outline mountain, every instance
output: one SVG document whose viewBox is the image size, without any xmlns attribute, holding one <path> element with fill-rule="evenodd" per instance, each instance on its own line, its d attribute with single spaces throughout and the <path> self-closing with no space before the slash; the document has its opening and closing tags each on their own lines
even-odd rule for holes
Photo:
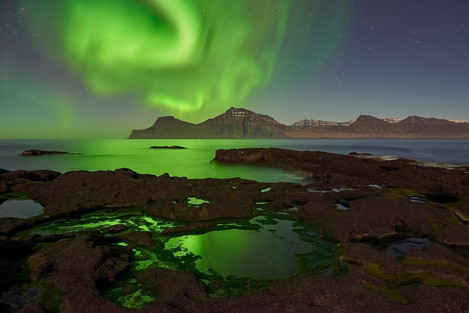
<svg viewBox="0 0 469 313">
<path fill-rule="evenodd" d="M 346 122 L 334 122 L 311 119 L 299 121 L 289 126 L 280 123 L 268 115 L 262 115 L 246 109 L 232 107 L 222 114 L 198 124 L 189 123 L 179 120 L 172 116 L 159 117 L 151 127 L 141 130 L 133 130 L 129 139 L 160 139 L 167 138 L 190 139 L 249 139 L 280 138 L 469 138 L 469 123 L 462 121 L 452 121 L 441 119 L 412 116 L 402 119 L 389 118 L 381 119 L 368 115 L 360 115 L 357 119 Z"/>
<path fill-rule="evenodd" d="M 352 120 L 345 122 L 335 122 L 319 120 L 311 119 L 305 119 L 300 121 L 293 123 L 295 124 L 290 125 L 290 128 L 297 129 L 305 129 L 313 127 L 337 126 L 350 126 L 356 120 Z"/>
<path fill-rule="evenodd" d="M 157 138 L 202 138 L 206 139 L 215 138 L 224 139 L 247 138 L 283 138 L 288 128 L 289 127 L 278 122 L 269 116 L 256 113 L 246 109 L 232 107 L 222 114 L 214 118 L 205 121 L 199 124 L 194 124 L 181 121 L 171 116 L 158 118 L 154 124 L 149 128 L 142 130 L 133 130 L 129 138 L 132 139 Z"/>
</svg>

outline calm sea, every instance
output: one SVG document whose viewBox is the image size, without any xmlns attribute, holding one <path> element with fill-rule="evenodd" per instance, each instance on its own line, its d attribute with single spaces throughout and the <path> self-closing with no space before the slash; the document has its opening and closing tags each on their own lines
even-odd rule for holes
<svg viewBox="0 0 469 313">
<path fill-rule="evenodd" d="M 279 181 L 306 182 L 304 177 L 299 173 L 285 171 L 280 169 L 239 165 L 223 165 L 211 162 L 217 149 L 257 147 L 274 147 L 299 150 L 318 151 L 347 154 L 353 151 L 375 155 L 401 157 L 422 161 L 458 165 L 469 165 L 469 140 L 443 140 L 345 139 L 255 140 L 138 140 L 117 139 L 113 140 L 77 140 L 73 141 L 53 140 L 0 140 L 0 168 L 11 170 L 23 169 L 27 170 L 40 169 L 48 169 L 63 172 L 73 170 L 113 170 L 117 168 L 129 168 L 137 172 L 160 175 L 167 172 L 172 176 L 183 176 L 191 178 L 205 178 L 210 177 L 219 178 L 240 177 L 253 180 L 274 182 Z M 21 152 L 28 149 L 57 150 L 78 153 L 70 155 L 51 155 L 32 157 L 20 157 Z M 172 150 L 148 149 L 153 145 L 179 145 L 189 148 L 184 150 Z"/>
</svg>

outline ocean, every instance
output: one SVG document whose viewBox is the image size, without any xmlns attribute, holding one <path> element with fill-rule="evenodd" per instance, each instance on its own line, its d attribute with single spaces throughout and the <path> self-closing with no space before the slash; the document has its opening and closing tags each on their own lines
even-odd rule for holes
<svg viewBox="0 0 469 313">
<path fill-rule="evenodd" d="M 74 170 L 113 170 L 119 168 L 129 168 L 139 173 L 160 175 L 166 173 L 172 176 L 181 176 L 191 178 L 225 178 L 238 177 L 267 182 L 283 181 L 305 183 L 309 180 L 300 173 L 275 168 L 240 165 L 227 165 L 211 162 L 217 149 L 260 147 L 271 147 L 309 151 L 322 151 L 343 154 L 352 152 L 369 153 L 382 156 L 407 158 L 425 162 L 438 163 L 444 165 L 469 165 L 469 140 L 425 140 L 369 139 L 303 139 L 271 140 L 165 139 L 134 140 L 122 139 L 109 139 L 107 140 L 0 140 L 0 168 L 11 170 L 22 169 L 26 170 L 47 169 L 62 172 Z M 76 153 L 68 155 L 20 156 L 21 152 L 29 149 L 56 150 Z M 178 145 L 188 148 L 183 150 L 149 149 L 153 146 Z"/>
</svg>

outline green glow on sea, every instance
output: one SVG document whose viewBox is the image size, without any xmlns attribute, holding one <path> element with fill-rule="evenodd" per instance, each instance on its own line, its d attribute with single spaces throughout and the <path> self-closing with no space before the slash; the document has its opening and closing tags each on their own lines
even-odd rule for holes
<svg viewBox="0 0 469 313">
<path fill-rule="evenodd" d="M 303 173 L 276 168 L 243 165 L 239 164 L 222 164 L 210 161 L 215 157 L 215 151 L 219 149 L 278 146 L 280 144 L 291 144 L 289 140 L 205 140 L 201 139 L 193 140 L 140 140 L 111 139 L 107 140 L 93 140 L 33 143 L 26 142 L 20 143 L 11 167 L 5 166 L 6 169 L 49 169 L 62 172 L 74 170 L 86 170 L 90 171 L 107 170 L 114 170 L 120 168 L 129 168 L 138 173 L 160 175 L 167 173 L 171 176 L 194 178 L 229 178 L 238 177 L 266 182 L 290 182 L 305 183 L 307 176 Z M 57 150 L 77 153 L 69 155 L 50 155 L 31 158 L 20 157 L 16 155 L 27 149 L 31 149 L 32 146 L 44 150 Z M 186 147 L 188 149 L 149 149 L 150 146 L 162 146 L 175 144 Z"/>
</svg>

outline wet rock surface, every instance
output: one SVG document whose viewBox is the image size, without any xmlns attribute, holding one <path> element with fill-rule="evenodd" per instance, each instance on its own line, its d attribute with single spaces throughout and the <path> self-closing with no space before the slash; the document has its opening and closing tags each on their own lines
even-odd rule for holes
<svg viewBox="0 0 469 313">
<path fill-rule="evenodd" d="M 113 234 L 121 232 L 126 230 L 127 228 L 126 226 L 122 224 L 117 224 L 119 225 L 115 225 L 107 227 L 106 231 L 111 234 Z"/>
<path fill-rule="evenodd" d="M 139 246 L 150 247 L 155 245 L 155 242 L 152 237 L 150 232 L 147 232 L 140 231 L 136 232 L 132 232 L 118 236 L 118 238 L 124 241 L 129 243 L 139 245 Z"/>
<path fill-rule="evenodd" d="M 442 312 L 463 312 L 469 305 L 469 230 L 467 224 L 469 213 L 469 176 L 462 171 L 420 166 L 410 159 L 389 161 L 353 155 L 347 156 L 316 152 L 302 152 L 274 149 L 218 150 L 215 160 L 219 162 L 277 166 L 310 173 L 314 181 L 306 186 L 289 183 L 262 183 L 240 179 L 197 179 L 139 174 L 127 169 L 94 172 L 76 171 L 62 174 L 50 171 L 0 171 L 0 196 L 3 201 L 22 195 L 45 206 L 42 216 L 26 219 L 0 218 L 0 308 L 7 312 L 157 312 L 428 312 L 438 308 Z M 157 267 L 134 271 L 131 266 L 136 256 L 133 247 L 153 248 L 156 244 L 154 234 L 147 231 L 129 231 L 125 225 L 119 224 L 103 228 L 103 232 L 91 231 L 62 234 L 18 236 L 18 232 L 44 223 L 66 218 L 79 218 L 83 215 L 103 208 L 124 210 L 136 208 L 151 216 L 178 221 L 176 226 L 162 230 L 161 236 L 209 231 L 220 220 L 249 219 L 257 209 L 288 215 L 293 219 L 303 220 L 320 228 L 341 249 L 340 264 L 345 269 L 341 275 L 302 275 L 278 281 L 236 297 L 212 298 L 205 281 L 193 273 Z M 104 296 L 107 289 L 131 274 L 154 299 L 140 309 L 126 308 L 113 302 Z M 7 295 L 23 284 L 40 287 L 41 294 L 24 305 L 13 305 Z M 411 243 L 394 255 L 385 251 L 399 243 Z M 204 199 L 199 205 L 188 205 L 191 198 Z M 349 209 L 336 210 L 338 204 Z"/>
<path fill-rule="evenodd" d="M 162 233 L 167 235 L 170 234 L 180 233 L 191 232 L 201 230 L 205 230 L 214 227 L 214 224 L 210 222 L 192 222 L 194 223 L 189 223 L 185 225 L 178 227 L 174 227 L 163 230 Z"/>
</svg>

